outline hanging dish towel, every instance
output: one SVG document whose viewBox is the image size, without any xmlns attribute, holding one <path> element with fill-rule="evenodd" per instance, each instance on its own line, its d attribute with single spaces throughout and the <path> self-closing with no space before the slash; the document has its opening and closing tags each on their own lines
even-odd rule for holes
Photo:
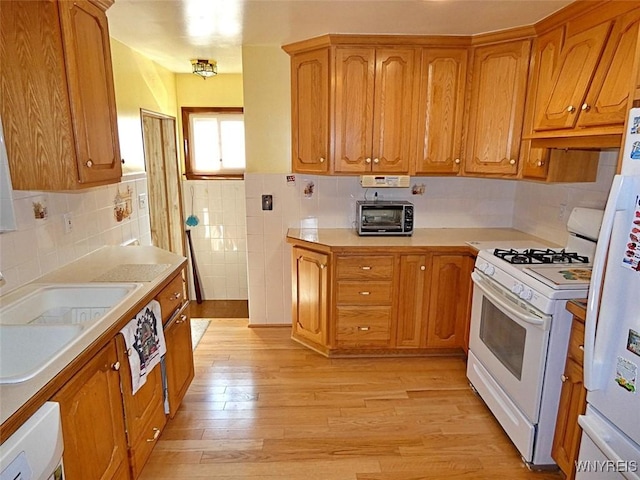
<svg viewBox="0 0 640 480">
<path fill-rule="evenodd" d="M 163 333 L 161 311 L 159 302 L 153 299 L 119 332 L 124 336 L 132 378 L 132 393 L 135 394 L 146 382 L 146 377 L 161 360 L 166 351 L 165 339 Z"/>
</svg>

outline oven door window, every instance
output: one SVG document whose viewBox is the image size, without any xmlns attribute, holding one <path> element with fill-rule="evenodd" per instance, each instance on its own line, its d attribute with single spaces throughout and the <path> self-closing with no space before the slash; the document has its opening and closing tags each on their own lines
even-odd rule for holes
<svg viewBox="0 0 640 480">
<path fill-rule="evenodd" d="M 526 329 L 519 325 L 511 319 L 490 302 L 487 298 L 482 298 L 482 312 L 480 328 L 480 339 L 502 364 L 519 380 L 521 381 L 526 339 Z"/>
</svg>

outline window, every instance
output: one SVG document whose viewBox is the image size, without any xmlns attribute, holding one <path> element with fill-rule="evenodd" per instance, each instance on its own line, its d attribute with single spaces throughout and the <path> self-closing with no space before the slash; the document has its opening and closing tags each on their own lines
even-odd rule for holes
<svg viewBox="0 0 640 480">
<path fill-rule="evenodd" d="M 190 107 L 182 107 L 182 114 L 186 179 L 229 178 L 243 178 L 245 166 L 244 120 L 242 108 Z"/>
</svg>

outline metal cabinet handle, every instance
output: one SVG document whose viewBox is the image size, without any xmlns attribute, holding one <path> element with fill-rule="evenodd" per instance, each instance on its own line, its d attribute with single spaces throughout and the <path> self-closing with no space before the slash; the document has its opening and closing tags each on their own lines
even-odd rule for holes
<svg viewBox="0 0 640 480">
<path fill-rule="evenodd" d="M 457 157 L 454 161 L 455 164 L 460 164 L 461 162 L 462 161 L 458 158 Z"/>
<path fill-rule="evenodd" d="M 538 161 L 537 164 L 538 167 L 541 167 L 545 165 L 545 161 Z"/>
<path fill-rule="evenodd" d="M 370 327 L 368 326 L 358 326 L 357 329 L 359 331 L 369 331 L 370 329 Z"/>
<path fill-rule="evenodd" d="M 145 441 L 149 442 L 153 442 L 157 440 L 160 434 L 160 429 L 156 427 L 153 427 L 153 438 L 148 439 Z"/>
<path fill-rule="evenodd" d="M 120 363 L 121 362 L 117 361 L 115 363 L 111 365 L 112 370 L 117 371 L 119 371 L 120 367 Z"/>
<path fill-rule="evenodd" d="M 93 165 L 93 161 L 90 159 L 85 163 L 86 167 L 91 168 Z"/>
<path fill-rule="evenodd" d="M 561 380 L 564 384 L 568 379 L 568 377 L 567 376 L 563 374 L 562 376 L 561 374 Z"/>
<path fill-rule="evenodd" d="M 378 158 L 374 158 L 373 162 L 376 164 L 380 163 L 379 162 L 379 159 Z"/>
<path fill-rule="evenodd" d="M 581 110 L 587 112 L 591 109 L 591 106 L 589 104 L 585 103 L 581 106 Z"/>
<path fill-rule="evenodd" d="M 182 293 L 180 292 L 175 292 L 171 298 L 173 300 L 178 300 L 182 297 Z"/>
<path fill-rule="evenodd" d="M 320 163 L 324 163 L 325 162 L 325 158 L 324 157 L 320 157 L 319 161 Z"/>
<path fill-rule="evenodd" d="M 422 271 L 426 270 L 426 266 L 422 265 L 421 267 L 420 265 L 420 270 Z"/>
<path fill-rule="evenodd" d="M 370 270 L 373 268 L 370 266 L 361 266 L 360 268 L 363 270 Z"/>
<path fill-rule="evenodd" d="M 325 269 L 327 265 L 325 264 L 320 264 L 320 269 Z"/>
<path fill-rule="evenodd" d="M 180 319 L 175 322 L 178 324 L 184 323 L 187 319 L 187 316 L 183 314 L 183 315 L 180 316 Z"/>
<path fill-rule="evenodd" d="M 363 291 L 358 293 L 361 295 L 370 295 L 370 292 L 368 291 Z"/>
<path fill-rule="evenodd" d="M 584 345 L 580 345 L 578 346 L 579 350 L 584 351 Z"/>
<path fill-rule="evenodd" d="M 516 164 L 516 160 L 515 159 L 511 159 L 509 162 L 510 165 L 514 165 Z"/>
<path fill-rule="evenodd" d="M 365 163 L 370 164 L 371 162 L 371 158 L 366 158 L 365 161 Z"/>
<path fill-rule="evenodd" d="M 570 104 L 567 108 L 567 111 L 570 113 L 575 113 L 576 109 L 577 108 L 571 105 Z"/>
</svg>

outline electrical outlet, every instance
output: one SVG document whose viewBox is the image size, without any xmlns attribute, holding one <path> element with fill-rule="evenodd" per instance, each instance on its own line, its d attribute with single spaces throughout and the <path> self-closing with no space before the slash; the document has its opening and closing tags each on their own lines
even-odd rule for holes
<svg viewBox="0 0 640 480">
<path fill-rule="evenodd" d="M 273 196 L 271 195 L 262 195 L 262 210 L 273 210 Z"/>
<path fill-rule="evenodd" d="M 147 197 L 146 193 L 142 193 L 138 195 L 138 204 L 139 210 L 146 210 L 147 204 Z"/>
<path fill-rule="evenodd" d="M 73 230 L 73 220 L 72 215 L 71 213 L 67 213 L 63 215 L 64 225 L 64 230 L 65 234 L 70 234 Z"/>
</svg>

